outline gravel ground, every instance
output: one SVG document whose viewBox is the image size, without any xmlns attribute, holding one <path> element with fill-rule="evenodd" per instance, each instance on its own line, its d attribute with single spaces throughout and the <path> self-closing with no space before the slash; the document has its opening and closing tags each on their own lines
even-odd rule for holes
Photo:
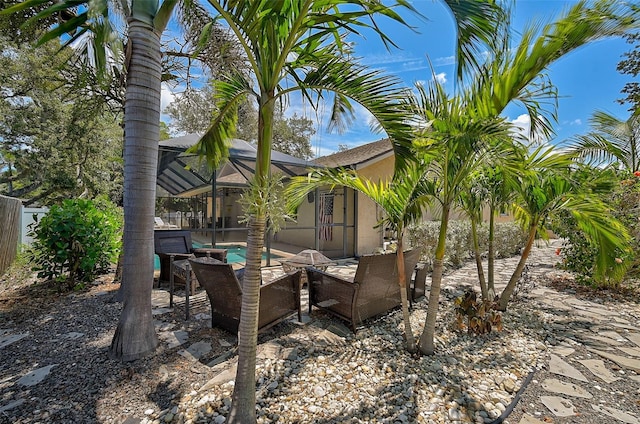
<svg viewBox="0 0 640 424">
<path fill-rule="evenodd" d="M 540 383 L 549 377 L 546 362 L 552 350 L 570 339 L 557 336 L 558 324 L 540 305 L 523 293 L 504 316 L 504 331 L 482 336 L 470 336 L 453 329 L 452 295 L 444 294 L 438 322 L 437 354 L 432 357 L 414 357 L 403 351 L 402 317 L 398 310 L 370 322 L 353 336 L 335 319 L 315 310 L 311 322 L 303 326 L 286 321 L 258 338 L 264 354 L 258 364 L 258 414 L 260 423 L 407 422 L 440 423 L 491 422 L 507 409 L 532 370 L 539 369 L 506 423 L 517 424 L 526 412 L 545 423 L 613 423 L 592 412 L 594 399 L 572 399 L 581 415 L 567 418 L 555 417 L 538 402 L 544 392 Z M 195 318 L 185 323 L 181 309 L 158 315 L 158 331 L 165 335 L 173 331 L 187 331 L 189 340 L 182 346 L 172 346 L 162 339 L 155 354 L 131 363 L 121 363 L 106 356 L 122 306 L 112 300 L 118 287 L 107 274 L 84 291 L 60 296 L 39 285 L 10 273 L 0 284 L 0 336 L 23 334 L 24 338 L 0 348 L 0 423 L 97 423 L 224 422 L 234 382 L 220 376 L 233 365 L 234 336 L 222 330 L 209 328 L 208 305 L 203 296 L 196 297 L 193 311 Z M 632 387 L 626 379 L 599 388 L 590 386 L 601 406 L 623 404 L 640 418 L 640 381 Z M 595 299 L 620 311 L 638 312 L 638 300 L 607 295 Z M 412 309 L 413 334 L 419 335 L 426 315 L 427 300 L 421 300 Z M 19 384 L 21 377 L 44 366 L 53 366 L 44 380 L 34 385 Z M 179 353 L 199 341 L 212 347 L 197 360 Z M 584 344 L 574 344 L 575 356 L 593 357 Z M 554 287 L 581 296 L 571 284 Z M 552 285 L 550 278 L 536 280 L 537 285 Z"/>
</svg>

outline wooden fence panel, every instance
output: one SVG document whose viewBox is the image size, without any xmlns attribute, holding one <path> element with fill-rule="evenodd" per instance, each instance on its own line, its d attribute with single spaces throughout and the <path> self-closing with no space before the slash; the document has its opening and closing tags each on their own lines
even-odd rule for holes
<svg viewBox="0 0 640 424">
<path fill-rule="evenodd" d="M 17 199 L 0 195 L 0 275 L 2 275 L 14 260 L 17 254 L 18 246 L 19 231 L 21 208 L 21 202 Z"/>
</svg>

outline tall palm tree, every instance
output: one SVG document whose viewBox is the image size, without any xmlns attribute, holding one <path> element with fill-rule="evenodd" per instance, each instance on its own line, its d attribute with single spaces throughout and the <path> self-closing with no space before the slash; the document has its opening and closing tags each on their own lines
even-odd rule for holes
<svg viewBox="0 0 640 424">
<path fill-rule="evenodd" d="M 345 14 L 337 8 L 343 1 L 294 1 L 276 2 L 264 1 L 208 1 L 240 41 L 250 65 L 253 79 L 237 73 L 216 84 L 220 113 L 199 144 L 201 154 L 211 159 L 218 159 L 227 139 L 234 133 L 236 106 L 247 97 L 255 98 L 258 105 L 258 138 L 256 164 L 253 186 L 254 202 L 248 213 L 247 251 L 238 344 L 239 361 L 229 419 L 230 423 L 251 423 L 256 421 L 255 406 L 255 371 L 261 256 L 264 243 L 267 212 L 268 185 L 275 105 L 294 90 L 300 90 L 308 100 L 321 95 L 321 90 L 334 91 L 335 95 L 333 119 L 337 120 L 352 110 L 348 98 L 354 99 L 371 111 L 379 119 L 387 122 L 389 132 L 400 142 L 408 140 L 408 129 L 395 105 L 403 91 L 396 79 L 366 69 L 342 55 L 344 45 L 339 28 L 353 31 L 356 26 L 371 26 L 363 21 L 377 12 L 388 15 L 402 23 L 401 18 L 393 10 L 373 1 L 353 2 L 358 8 Z M 383 40 L 389 41 L 384 34 L 380 33 Z"/>
<path fill-rule="evenodd" d="M 408 351 L 414 353 L 416 349 L 415 338 L 411 329 L 406 283 L 406 273 L 413 271 L 405 269 L 403 240 L 407 226 L 416 221 L 422 216 L 423 208 L 427 206 L 429 200 L 428 193 L 424 192 L 426 174 L 417 165 L 409 165 L 400 172 L 395 173 L 391 181 L 373 181 L 367 178 L 359 176 L 354 170 L 340 169 L 333 169 L 315 170 L 307 176 L 294 177 L 287 188 L 287 197 L 293 209 L 303 201 L 307 193 L 319 187 L 327 185 L 334 187 L 339 186 L 347 187 L 359 192 L 368 197 L 384 211 L 385 215 L 380 224 L 393 230 L 397 235 L 397 265 L 406 342 Z"/>
<path fill-rule="evenodd" d="M 640 170 L 640 113 L 633 114 L 628 120 L 623 121 L 608 113 L 601 111 L 596 111 L 590 119 L 590 125 L 592 129 L 588 134 L 578 136 L 570 140 L 569 150 L 575 152 L 580 159 L 585 159 L 594 165 L 609 164 L 617 168 L 633 172 Z"/>
<path fill-rule="evenodd" d="M 332 122 L 338 125 L 353 117 L 350 100 L 360 103 L 379 121 L 393 141 L 398 164 L 410 157 L 411 132 L 404 112 L 398 108 L 398 103 L 406 95 L 396 79 L 360 66 L 346 51 L 345 34 L 357 35 L 361 28 L 370 29 L 388 45 L 393 42 L 377 25 L 373 17 L 385 16 L 401 23 L 403 19 L 395 10 L 398 5 L 413 10 L 408 1 L 400 0 L 388 7 L 377 0 L 288 0 L 276 2 L 269 0 L 207 0 L 238 39 L 252 71 L 252 79 L 234 73 L 217 84 L 220 114 L 199 145 L 200 153 L 212 159 L 218 158 L 233 131 L 236 107 L 247 95 L 257 100 L 259 117 L 257 156 L 254 187 L 258 187 L 254 207 L 249 211 L 246 266 L 238 344 L 239 362 L 229 422 L 255 423 L 255 360 L 261 253 L 264 241 L 266 208 L 265 203 L 271 153 L 274 108 L 277 101 L 297 90 L 313 105 L 328 92 L 334 92 Z M 462 2 L 448 1 L 459 28 L 458 38 L 467 42 L 460 50 L 463 59 L 471 57 L 473 52 L 469 47 L 479 40 L 486 41 L 493 35 L 489 28 L 481 24 L 491 21 L 488 17 L 495 9 L 490 3 L 480 1 Z"/>
<path fill-rule="evenodd" d="M 135 360 L 153 351 L 158 343 L 151 313 L 151 294 L 153 283 L 153 231 L 160 114 L 161 74 L 161 61 L 160 38 L 178 1 L 166 0 L 161 3 L 157 0 L 132 0 L 131 5 L 126 1 L 114 2 L 127 20 L 126 81 L 125 101 L 124 208 L 125 219 L 123 243 L 124 255 L 123 269 L 124 305 L 109 352 L 110 356 L 126 361 Z M 94 59 L 97 69 L 106 75 L 109 67 L 109 47 L 117 47 L 118 41 L 109 17 L 111 3 L 107 0 L 89 1 L 65 0 L 46 8 L 32 19 L 36 20 L 61 15 L 64 19 L 41 38 L 41 42 L 61 38 L 69 45 L 84 35 L 92 34 L 94 43 Z M 2 13 L 13 13 L 48 2 L 44 0 L 27 0 L 7 9 Z"/>
<path fill-rule="evenodd" d="M 418 115 L 423 108 L 422 116 L 425 122 L 441 123 L 440 127 L 431 123 L 428 135 L 441 133 L 435 137 L 443 140 L 467 137 L 459 129 L 459 115 L 465 115 L 476 124 L 482 122 L 495 124 L 495 120 L 510 103 L 518 102 L 526 108 L 531 118 L 531 134 L 549 136 L 552 132 L 551 122 L 555 120 L 557 105 L 557 92 L 544 72 L 553 62 L 569 52 L 592 41 L 615 35 L 620 35 L 637 25 L 627 5 L 611 0 L 599 0 L 592 5 L 585 1 L 578 2 L 554 23 L 545 25 L 538 23 L 531 24 L 522 32 L 519 43 L 513 48 L 509 20 L 502 21 L 502 30 L 495 39 L 493 45 L 494 50 L 472 79 L 467 90 L 461 90 L 464 101 L 449 101 L 442 95 L 433 98 L 443 105 L 459 103 L 466 110 L 455 113 L 444 113 L 445 109 L 436 102 L 415 101 Z M 462 181 L 470 172 L 464 169 L 468 162 L 464 160 L 473 152 L 469 150 L 456 151 L 455 142 L 452 148 L 441 153 L 437 162 L 439 179 L 442 210 L 441 232 L 446 232 L 449 209 L 459 192 Z M 444 258 L 444 242 L 439 242 L 436 251 L 427 318 L 420 342 L 420 350 L 426 354 L 433 354 L 436 317 L 439 300 L 442 264 L 440 258 Z M 454 117 L 452 124 L 446 123 Z"/>
<path fill-rule="evenodd" d="M 514 188 L 518 195 L 518 200 L 514 205 L 516 219 L 521 222 L 528 234 L 527 241 L 515 270 L 500 297 L 498 309 L 505 311 L 511 296 L 521 275 L 537 235 L 545 237 L 548 218 L 554 211 L 565 210 L 569 212 L 590 241 L 599 247 L 595 270 L 596 277 L 603 278 L 605 273 L 612 279 L 621 278 L 624 274 L 626 265 L 617 263 L 615 252 L 630 250 L 629 244 L 630 238 L 624 225 L 612 216 L 610 209 L 586 185 L 572 180 L 570 170 L 574 158 L 570 155 L 560 154 L 552 148 L 544 149 L 540 147 L 533 152 L 527 160 Z"/>
</svg>

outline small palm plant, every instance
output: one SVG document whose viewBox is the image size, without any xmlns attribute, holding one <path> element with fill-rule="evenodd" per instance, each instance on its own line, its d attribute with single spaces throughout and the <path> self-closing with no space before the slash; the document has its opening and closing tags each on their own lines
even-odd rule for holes
<svg viewBox="0 0 640 424">
<path fill-rule="evenodd" d="M 528 232 L 528 239 L 515 270 L 500 297 L 498 310 L 505 311 L 523 270 L 537 236 L 546 237 L 546 227 L 548 219 L 553 212 L 561 210 L 568 211 L 574 218 L 577 224 L 591 242 L 600 247 L 595 269 L 596 275 L 602 278 L 606 272 L 609 278 L 620 278 L 624 275 L 626 264 L 617 262 L 615 252 L 629 250 L 630 237 L 626 229 L 618 220 L 613 217 L 608 206 L 583 184 L 578 184 L 572 179 L 570 168 L 575 158 L 571 155 L 558 153 L 552 148 L 545 149 L 540 147 L 529 156 L 523 171 L 515 187 L 519 197 L 513 206 L 516 218 Z"/>
</svg>

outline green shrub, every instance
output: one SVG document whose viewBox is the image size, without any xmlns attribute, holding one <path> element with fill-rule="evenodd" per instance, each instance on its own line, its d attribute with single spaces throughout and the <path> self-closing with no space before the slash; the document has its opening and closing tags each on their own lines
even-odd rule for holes
<svg viewBox="0 0 640 424">
<path fill-rule="evenodd" d="M 65 200 L 62 204 L 51 207 L 48 213 L 32 225 L 30 235 L 35 240 L 30 251 L 35 271 L 38 271 L 38 277 L 54 281 L 60 290 L 70 290 L 94 279 L 96 275 L 106 272 L 113 261 L 117 260 L 121 241 L 122 215 L 114 205 L 107 201 L 94 201 L 83 199 Z"/>
<path fill-rule="evenodd" d="M 569 213 L 562 211 L 553 217 L 552 229 L 560 237 L 565 239 L 562 251 L 562 266 L 566 269 L 575 273 L 577 282 L 598 287 L 616 286 L 620 283 L 620 279 L 614 278 L 609 274 L 603 280 L 595 280 L 594 275 L 595 261 L 600 249 L 588 241 L 584 234 L 577 225 L 575 220 Z M 640 273 L 640 258 L 636 252 L 640 252 L 640 222 L 637 217 L 640 210 L 640 177 L 633 175 L 628 175 L 619 182 L 614 190 L 604 199 L 610 203 L 613 216 L 622 222 L 627 228 L 632 237 L 632 248 L 630 252 L 609 252 L 616 260 L 627 262 L 629 266 L 626 273 L 622 278 L 637 278 Z"/>
<path fill-rule="evenodd" d="M 447 234 L 444 263 L 448 267 L 456 268 L 462 266 L 465 262 L 473 257 L 473 246 L 470 221 L 465 220 L 449 221 Z M 429 221 L 412 225 L 408 228 L 407 233 L 411 246 L 421 246 L 421 260 L 429 266 L 432 264 L 437 244 L 440 225 L 440 221 Z M 499 223 L 495 224 L 494 243 L 496 251 L 496 258 L 504 258 L 519 254 L 526 241 L 526 235 L 517 224 L 510 222 L 508 223 Z M 478 234 L 481 254 L 485 254 L 488 248 L 488 225 L 484 224 L 478 228 Z"/>
</svg>

